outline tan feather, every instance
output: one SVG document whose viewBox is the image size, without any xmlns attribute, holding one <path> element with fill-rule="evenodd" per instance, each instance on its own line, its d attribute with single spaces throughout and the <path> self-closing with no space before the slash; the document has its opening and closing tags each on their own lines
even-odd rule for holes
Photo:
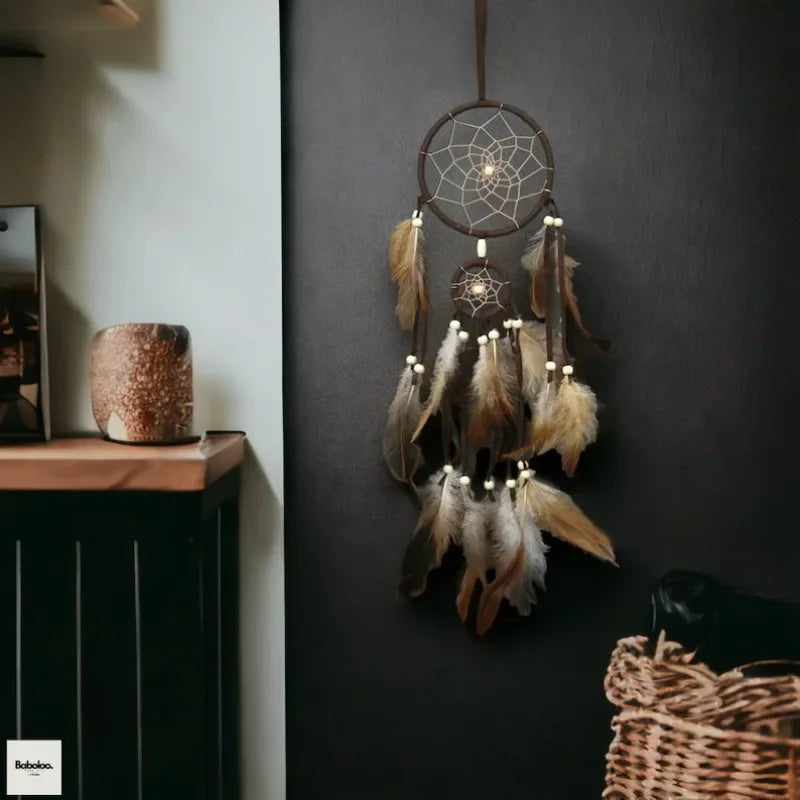
<svg viewBox="0 0 800 800">
<path fill-rule="evenodd" d="M 415 382 L 413 370 L 409 367 L 405 367 L 401 374 L 395 394 L 388 411 L 388 417 L 382 442 L 384 459 L 392 475 L 400 482 L 411 482 L 414 475 L 424 462 L 420 447 L 411 441 L 411 436 L 418 422 L 421 412 L 421 404 L 419 396 L 419 385 Z"/>
<path fill-rule="evenodd" d="M 502 454 L 502 459 L 515 459 L 528 457 L 546 452 L 556 447 L 558 430 L 554 416 L 558 391 L 558 384 L 556 379 L 548 382 L 545 376 L 541 382 L 534 402 L 531 408 L 531 420 L 525 442 L 520 448 Z"/>
<path fill-rule="evenodd" d="M 595 394 L 589 387 L 570 378 L 561 382 L 552 418 L 554 426 L 557 430 L 557 440 L 555 448 L 562 458 L 562 467 L 568 476 L 573 477 L 581 454 L 589 445 L 597 440 L 597 400 Z"/>
<path fill-rule="evenodd" d="M 464 511 L 463 496 L 458 481 L 459 473 L 455 471 L 448 474 L 440 470 L 430 478 L 423 497 L 423 505 L 414 536 L 408 546 L 403 560 L 402 575 L 398 590 L 402 597 L 411 598 L 421 595 L 425 591 L 429 572 L 440 565 L 443 557 L 452 542 L 458 543 Z"/>
<path fill-rule="evenodd" d="M 558 382 L 556 378 L 549 382 L 545 379 L 540 387 L 536 403 L 532 411 L 532 419 L 528 444 L 532 452 L 537 454 L 546 452 L 555 446 L 555 434 L 557 430 L 554 413 L 557 404 L 558 388 Z"/>
<path fill-rule="evenodd" d="M 458 594 L 456 598 L 456 606 L 459 617 L 462 623 L 466 623 L 476 587 L 480 580 L 480 576 L 477 570 L 468 563 L 467 563 L 461 580 Z"/>
<path fill-rule="evenodd" d="M 459 356 L 465 343 L 459 338 L 459 331 L 452 328 L 449 328 L 436 357 L 429 396 L 412 437 L 412 441 L 416 440 L 431 416 L 438 412 L 445 395 L 448 384 L 457 371 Z"/>
<path fill-rule="evenodd" d="M 544 242 L 546 227 L 542 226 L 531 238 L 521 258 L 521 266 L 531 274 L 531 308 L 538 317 L 542 318 L 546 316 L 548 302 L 544 269 Z M 569 305 L 571 297 L 576 312 L 577 305 L 572 286 L 572 276 L 574 270 L 580 263 L 567 255 L 564 262 L 565 272 L 566 295 L 565 299 L 572 312 L 573 308 Z M 552 263 L 555 263 L 557 253 L 555 238 L 551 247 Z M 577 321 L 581 318 L 578 312 Z"/>
<path fill-rule="evenodd" d="M 412 218 L 401 222 L 395 227 L 390 237 L 389 252 L 390 274 L 398 289 L 396 313 L 402 329 L 412 329 L 417 312 L 428 313 L 428 303 L 426 268 L 423 252 L 421 227 L 413 225 Z"/>
<path fill-rule="evenodd" d="M 542 323 L 526 321 L 519 331 L 519 343 L 522 360 L 522 394 L 529 406 L 533 407 L 540 388 L 546 378 L 545 364 L 547 359 L 546 352 L 545 327 Z"/>
<path fill-rule="evenodd" d="M 515 376 L 512 363 L 502 357 L 496 340 L 490 340 L 488 344 L 480 346 L 478 358 L 475 364 L 470 388 L 472 401 L 469 429 L 470 439 L 476 444 L 481 445 L 485 443 L 489 436 L 493 427 L 504 424 L 513 414 L 511 395 L 515 381 Z"/>
<path fill-rule="evenodd" d="M 607 535 L 591 521 L 566 493 L 537 479 L 533 478 L 525 482 L 518 493 L 521 512 L 529 514 L 540 528 L 601 560 L 616 564 L 613 546 Z"/>
</svg>

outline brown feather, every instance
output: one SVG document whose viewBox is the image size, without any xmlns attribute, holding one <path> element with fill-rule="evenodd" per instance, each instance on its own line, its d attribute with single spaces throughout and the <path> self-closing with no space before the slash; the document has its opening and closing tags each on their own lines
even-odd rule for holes
<svg viewBox="0 0 800 800">
<path fill-rule="evenodd" d="M 547 283 L 545 273 L 542 267 L 534 271 L 530 284 L 531 288 L 531 308 L 536 316 L 542 319 L 546 317 L 547 305 L 547 291 L 546 287 Z"/>
<path fill-rule="evenodd" d="M 513 584 L 520 576 L 523 570 L 525 562 L 525 554 L 524 545 L 520 544 L 513 560 L 504 574 L 498 577 L 488 585 L 481 596 L 477 614 L 476 628 L 478 635 L 483 635 L 488 632 L 495 620 L 500 608 L 506 588 Z"/>
<path fill-rule="evenodd" d="M 463 496 L 458 483 L 458 475 L 455 471 L 448 475 L 440 471 L 430 478 L 423 497 L 423 505 L 414 535 L 408 546 L 403 560 L 401 578 L 398 588 L 399 594 L 406 599 L 417 597 L 425 592 L 429 572 L 440 565 L 443 557 L 452 542 L 457 541 L 464 511 Z"/>
<path fill-rule="evenodd" d="M 463 574 L 458 595 L 457 594 L 456 605 L 459 617 L 464 624 L 467 620 L 472 600 L 476 586 L 481 580 L 478 570 L 468 565 L 467 565 Z"/>
<path fill-rule="evenodd" d="M 484 444 L 495 426 L 502 425 L 513 416 L 512 402 L 509 395 L 514 379 L 510 364 L 500 356 L 500 348 L 496 346 L 496 341 L 491 341 L 480 347 L 478 359 L 475 364 L 470 388 L 473 402 L 470 418 L 469 433 L 471 441 L 478 445 Z"/>
<path fill-rule="evenodd" d="M 557 429 L 555 447 L 562 458 L 562 467 L 568 476 L 573 477 L 580 457 L 585 448 L 597 440 L 597 401 L 594 393 L 588 386 L 569 378 L 561 383 L 552 419 Z"/>
<path fill-rule="evenodd" d="M 613 546 L 607 535 L 589 519 L 567 494 L 537 479 L 531 479 L 524 484 L 520 491 L 524 492 L 523 507 L 542 529 L 603 561 L 616 565 Z"/>
<path fill-rule="evenodd" d="M 530 240 L 521 258 L 521 266 L 531 273 L 531 308 L 538 317 L 542 318 L 546 317 L 548 304 L 547 289 L 547 283 L 544 270 L 544 243 L 546 227 L 542 226 Z M 579 263 L 566 254 L 564 263 L 565 269 L 565 285 L 566 293 L 565 302 L 573 315 L 577 314 L 576 321 L 580 325 L 580 316 L 572 286 L 572 273 Z M 557 249 L 556 241 L 554 237 L 551 248 L 552 264 L 556 263 Z"/>
<path fill-rule="evenodd" d="M 399 223 L 391 233 L 389 247 L 390 278 L 397 284 L 398 292 L 396 311 L 401 327 L 407 330 L 412 328 L 418 312 L 426 314 L 428 310 L 428 303 L 426 269 L 423 252 L 421 227 L 414 227 L 412 218 Z"/>
</svg>

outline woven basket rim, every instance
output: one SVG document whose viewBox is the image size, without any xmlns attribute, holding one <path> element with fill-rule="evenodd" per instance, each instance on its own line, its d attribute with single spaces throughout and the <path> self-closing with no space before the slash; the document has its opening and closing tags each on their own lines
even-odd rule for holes
<svg viewBox="0 0 800 800">
<path fill-rule="evenodd" d="M 669 714 L 645 709 L 625 709 L 614 716 L 613 725 L 631 720 L 651 720 L 660 724 L 665 724 L 673 728 L 680 728 L 689 732 L 729 741 L 733 738 L 755 744 L 766 745 L 800 750 L 800 739 L 769 736 L 750 731 L 724 729 L 714 726 L 689 721 Z"/>
</svg>

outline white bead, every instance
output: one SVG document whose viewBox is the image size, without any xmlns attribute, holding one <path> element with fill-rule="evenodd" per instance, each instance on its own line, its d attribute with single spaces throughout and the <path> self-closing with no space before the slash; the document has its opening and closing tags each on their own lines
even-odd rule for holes
<svg viewBox="0 0 800 800">
<path fill-rule="evenodd" d="M 425 371 L 425 366 L 422 364 L 418 363 L 413 366 L 414 373 L 422 375 Z"/>
<path fill-rule="evenodd" d="M 557 366 L 555 362 L 553 361 L 547 361 L 545 364 L 545 369 L 549 372 L 553 372 L 556 370 Z"/>
<path fill-rule="evenodd" d="M 469 337 L 469 333 L 467 331 L 461 330 L 458 334 L 459 339 L 464 342 L 468 341 Z"/>
<path fill-rule="evenodd" d="M 488 341 L 488 337 L 485 335 L 480 335 L 477 340 L 478 344 L 482 346 L 486 345 Z"/>
<path fill-rule="evenodd" d="M 520 471 L 521 470 L 525 469 L 525 463 L 521 460 L 517 462 L 517 467 Z"/>
<path fill-rule="evenodd" d="M 498 333 L 500 332 L 495 329 L 491 329 L 488 334 L 488 338 L 491 340 L 496 340 L 500 338 L 500 334 Z"/>
<path fill-rule="evenodd" d="M 406 356 L 405 363 L 410 366 L 414 366 L 417 362 L 417 358 L 415 355 L 411 354 Z"/>
<path fill-rule="evenodd" d="M 449 328 L 456 331 L 460 329 L 461 327 L 461 322 L 456 319 L 452 319 L 449 324 Z"/>
<path fill-rule="evenodd" d="M 554 217 L 550 215 L 546 215 L 543 220 L 544 225 L 549 226 L 555 225 L 554 224 Z"/>
<path fill-rule="evenodd" d="M 423 223 L 421 217 L 413 217 L 411 223 L 412 223 L 412 227 L 417 228 L 421 228 Z"/>
<path fill-rule="evenodd" d="M 553 221 L 553 225 L 556 227 L 562 227 L 563 225 L 563 219 L 559 217 L 556 217 Z"/>
<path fill-rule="evenodd" d="M 486 240 L 481 238 L 477 242 L 477 256 L 482 259 L 486 257 L 487 251 L 487 245 Z"/>
<path fill-rule="evenodd" d="M 444 474 L 448 475 L 452 473 L 454 469 L 452 465 L 450 464 L 446 464 L 443 466 L 443 470 Z"/>
<path fill-rule="evenodd" d="M 504 329 L 510 329 L 512 326 L 512 321 L 510 320 L 503 320 L 503 325 Z"/>
<path fill-rule="evenodd" d="M 527 480 L 531 478 L 531 471 L 527 469 L 523 469 L 519 474 L 520 479 L 525 480 Z"/>
<path fill-rule="evenodd" d="M 471 481 L 470 477 L 466 475 L 462 475 L 459 479 L 459 481 L 462 486 L 466 486 L 470 485 Z"/>
<path fill-rule="evenodd" d="M 485 481 L 483 485 L 485 490 L 490 491 L 494 489 L 495 487 L 495 481 L 490 479 Z"/>
<path fill-rule="evenodd" d="M 567 376 L 571 376 L 573 374 L 574 370 L 572 366 L 570 365 L 564 365 L 562 369 L 562 371 L 563 375 Z"/>
<path fill-rule="evenodd" d="M 516 488 L 518 482 L 514 479 L 510 478 L 505 481 L 505 483 L 506 487 L 510 489 Z"/>
<path fill-rule="evenodd" d="M 512 321 L 512 327 L 516 329 L 521 329 L 523 326 L 523 321 L 520 317 L 520 319 L 516 319 Z"/>
</svg>

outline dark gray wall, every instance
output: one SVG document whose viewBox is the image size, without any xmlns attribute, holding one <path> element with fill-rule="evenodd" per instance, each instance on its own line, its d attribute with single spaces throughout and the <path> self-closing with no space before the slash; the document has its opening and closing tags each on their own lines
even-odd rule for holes
<svg viewBox="0 0 800 800">
<path fill-rule="evenodd" d="M 463 630 L 453 609 L 457 559 L 432 579 L 428 596 L 406 607 L 394 597 L 401 556 L 415 522 L 415 505 L 384 471 L 379 447 L 385 412 L 408 344 L 395 325 L 385 257 L 387 232 L 414 206 L 416 151 L 428 127 L 443 111 L 474 97 L 472 3 L 468 0 L 295 0 L 284 8 L 286 116 L 286 343 L 288 780 L 291 799 L 484 798 L 554 800 L 600 796 L 610 713 L 601 684 L 614 641 L 639 628 L 655 577 L 673 566 L 701 569 L 748 588 L 800 599 L 796 407 L 798 394 L 797 133 L 797 2 L 492 0 L 487 63 L 489 95 L 528 108 L 550 136 L 556 155 L 555 193 L 567 222 L 570 250 L 583 263 L 576 284 L 590 326 L 618 345 L 612 358 L 585 355 L 579 366 L 604 403 L 600 441 L 588 453 L 570 490 L 618 544 L 618 572 L 556 545 L 550 559 L 548 596 L 529 620 L 506 616 L 484 641 Z M 428 228 L 435 339 L 450 313 L 447 284 L 455 264 L 474 255 L 474 242 L 447 231 L 430 215 Z M 491 254 L 512 269 L 520 305 L 527 281 L 515 264 L 524 240 L 520 236 L 490 244 Z"/>
</svg>

